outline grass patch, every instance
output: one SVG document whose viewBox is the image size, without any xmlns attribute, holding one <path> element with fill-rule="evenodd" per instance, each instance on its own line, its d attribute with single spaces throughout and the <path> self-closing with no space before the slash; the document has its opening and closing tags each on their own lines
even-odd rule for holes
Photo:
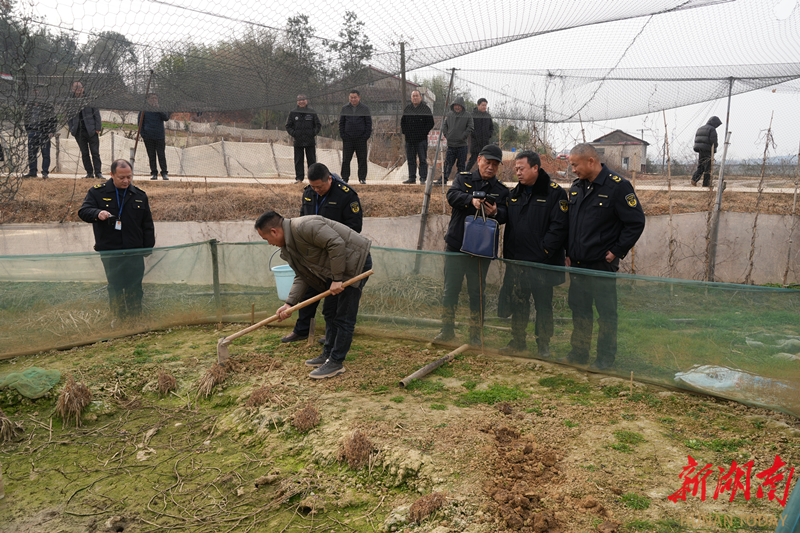
<svg viewBox="0 0 800 533">
<path fill-rule="evenodd" d="M 422 393 L 428 395 L 444 391 L 446 387 L 441 383 L 436 381 L 422 380 L 418 379 L 413 381 L 406 386 L 406 390 L 411 391 L 417 391 Z"/>
<path fill-rule="evenodd" d="M 393 398 L 392 396 L 389 400 L 396 403 L 403 403 L 405 399 L 405 397 L 403 396 L 394 396 Z"/>
<path fill-rule="evenodd" d="M 626 493 L 621 496 L 621 501 L 628 509 L 643 510 L 649 508 L 650 504 L 650 499 L 646 497 L 633 493 Z"/>
<path fill-rule="evenodd" d="M 564 425 L 571 428 L 576 427 L 580 424 L 579 423 L 573 422 L 568 419 L 565 419 L 564 421 Z"/>
<path fill-rule="evenodd" d="M 744 439 L 714 439 L 714 440 L 704 443 L 707 448 L 712 451 L 721 453 L 724 452 L 734 452 L 744 445 L 748 444 L 748 441 Z"/>
<path fill-rule="evenodd" d="M 635 432 L 624 430 L 619 430 L 614 432 L 615 438 L 621 443 L 630 445 L 634 445 L 639 444 L 646 441 L 642 435 Z"/>
<path fill-rule="evenodd" d="M 386 385 L 382 385 L 372 389 L 372 392 L 376 393 L 380 393 L 387 392 L 389 389 L 390 388 Z"/>
<path fill-rule="evenodd" d="M 590 385 L 583 383 L 579 383 L 563 375 L 560 375 L 543 378 L 541 378 L 538 382 L 541 386 L 555 390 L 559 390 L 569 394 L 578 394 L 585 395 L 590 393 Z"/>
<path fill-rule="evenodd" d="M 515 387 L 509 387 L 495 384 L 486 390 L 473 390 L 461 396 L 460 402 L 467 405 L 481 403 L 492 405 L 499 402 L 506 401 L 515 401 L 522 398 L 526 398 L 530 395 Z"/>
<path fill-rule="evenodd" d="M 430 408 L 434 410 L 447 410 L 447 406 L 443 404 L 431 404 Z"/>
<path fill-rule="evenodd" d="M 453 377 L 454 374 L 452 368 L 449 366 L 442 365 L 433 371 L 431 374 L 446 378 Z"/>
<path fill-rule="evenodd" d="M 461 382 L 461 386 L 465 388 L 469 391 L 470 391 L 474 390 L 477 385 L 477 381 L 469 380 L 462 383 Z"/>
<path fill-rule="evenodd" d="M 607 447 L 623 453 L 631 453 L 635 450 L 628 445 L 623 443 L 619 444 L 612 444 Z"/>
</svg>

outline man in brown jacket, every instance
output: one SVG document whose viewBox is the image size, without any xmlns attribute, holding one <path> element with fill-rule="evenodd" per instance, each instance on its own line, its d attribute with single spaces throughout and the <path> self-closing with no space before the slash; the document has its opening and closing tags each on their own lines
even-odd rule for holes
<svg viewBox="0 0 800 533">
<path fill-rule="evenodd" d="M 285 304 L 276 311 L 282 321 L 290 316 L 287 310 L 301 301 L 308 288 L 312 287 L 320 293 L 330 289 L 332 295 L 326 298 L 323 305 L 323 314 L 326 324 L 326 341 L 322 354 L 305 362 L 309 366 L 317 368 L 308 375 L 314 379 L 324 379 L 346 372 L 343 363 L 351 345 L 361 295 L 366 279 L 347 287 L 342 287 L 343 282 L 371 269 L 372 263 L 370 252 L 371 241 L 344 225 L 318 215 L 311 215 L 293 219 L 285 219 L 275 211 L 267 211 L 256 220 L 255 227 L 260 236 L 274 246 L 281 247 L 281 256 L 295 271 L 295 279 Z"/>
</svg>

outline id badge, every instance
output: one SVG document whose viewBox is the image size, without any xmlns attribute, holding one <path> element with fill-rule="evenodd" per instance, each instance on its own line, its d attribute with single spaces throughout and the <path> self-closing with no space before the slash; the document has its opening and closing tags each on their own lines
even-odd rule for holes
<svg viewBox="0 0 800 533">
<path fill-rule="evenodd" d="M 120 219 L 119 221 L 118 219 L 115 223 L 115 230 L 120 230 L 121 232 L 122 226 Z"/>
</svg>

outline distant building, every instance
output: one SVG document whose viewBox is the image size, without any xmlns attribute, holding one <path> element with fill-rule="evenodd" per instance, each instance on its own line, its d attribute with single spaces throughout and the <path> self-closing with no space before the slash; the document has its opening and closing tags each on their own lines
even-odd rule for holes
<svg viewBox="0 0 800 533">
<path fill-rule="evenodd" d="M 604 162 L 613 169 L 644 172 L 646 168 L 646 153 L 649 143 L 617 129 L 588 143 L 595 147 Z"/>
</svg>

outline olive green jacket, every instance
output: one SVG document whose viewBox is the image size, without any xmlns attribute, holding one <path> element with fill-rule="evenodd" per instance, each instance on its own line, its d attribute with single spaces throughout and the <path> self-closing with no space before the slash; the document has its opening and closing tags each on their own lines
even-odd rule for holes
<svg viewBox="0 0 800 533">
<path fill-rule="evenodd" d="M 301 301 L 309 286 L 321 292 L 329 290 L 331 281 L 346 281 L 362 273 L 370 250 L 371 241 L 343 224 L 317 215 L 310 215 L 299 218 L 284 219 L 282 226 L 286 243 L 281 249 L 280 255 L 292 268 L 296 275 L 288 298 L 285 303 L 295 305 Z"/>
</svg>

